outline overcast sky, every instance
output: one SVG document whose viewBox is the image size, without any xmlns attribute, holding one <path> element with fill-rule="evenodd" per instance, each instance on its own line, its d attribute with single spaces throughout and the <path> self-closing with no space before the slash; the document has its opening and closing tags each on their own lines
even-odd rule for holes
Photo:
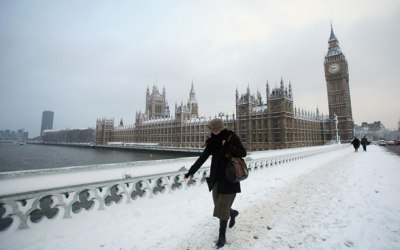
<svg viewBox="0 0 400 250">
<path fill-rule="evenodd" d="M 295 107 L 313 111 L 318 107 L 321 112 L 328 114 L 327 95 L 323 64 L 328 47 L 331 21 L 340 46 L 347 59 L 349 66 L 352 106 L 355 123 L 381 121 L 388 128 L 395 129 L 400 118 L 400 51 L 400 2 L 396 0 L 340 0 L 336 1 L 314 0 L 299 1 L 287 0 L 213 1 L 209 0 L 187 1 L 117 1 L 1 0 L 0 5 L 0 130 L 24 128 L 33 137 L 40 134 L 41 117 L 44 110 L 54 110 L 54 129 L 95 127 L 97 118 L 115 118 L 116 125 L 122 117 L 125 125 L 133 124 L 136 111 L 144 111 L 146 88 L 156 83 L 159 88 L 166 87 L 168 102 L 173 114 L 175 103 L 187 102 L 192 81 L 194 86 L 201 116 L 213 116 L 219 112 L 233 113 L 235 109 L 235 90 L 244 93 L 248 85 L 253 93 L 260 91 L 265 102 L 265 85 L 268 80 L 271 87 L 278 85 L 282 76 L 285 84 L 292 83 Z"/>
</svg>

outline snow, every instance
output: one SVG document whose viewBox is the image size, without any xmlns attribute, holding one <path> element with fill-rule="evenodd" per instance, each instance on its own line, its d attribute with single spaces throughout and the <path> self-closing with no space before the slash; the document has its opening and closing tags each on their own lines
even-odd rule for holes
<svg viewBox="0 0 400 250">
<path fill-rule="evenodd" d="M 252 172 L 248 179 L 242 182 L 242 193 L 238 194 L 233 207 L 240 212 L 235 227 L 227 230 L 227 244 L 224 249 L 400 249 L 400 158 L 378 146 L 370 146 L 367 152 L 355 153 L 351 146 L 345 145 L 340 149 L 288 163 Z M 108 249 L 213 249 L 218 235 L 218 220 L 212 217 L 212 198 L 205 184 L 167 194 L 158 195 L 154 198 L 140 199 L 128 204 L 113 205 L 102 211 L 84 211 L 75 215 L 72 219 L 45 220 L 26 230 L 0 232 L 0 249 Z M 255 152 L 251 157 L 262 157 Z M 188 158 L 193 162 L 196 158 Z"/>
</svg>

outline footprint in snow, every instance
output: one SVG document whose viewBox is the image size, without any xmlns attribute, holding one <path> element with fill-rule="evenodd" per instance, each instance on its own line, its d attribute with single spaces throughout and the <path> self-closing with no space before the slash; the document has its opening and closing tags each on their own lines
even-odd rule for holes
<svg viewBox="0 0 400 250">
<path fill-rule="evenodd" d="M 353 247 L 354 245 L 354 243 L 352 241 L 348 240 L 346 240 L 345 244 L 344 242 L 345 246 L 349 247 Z"/>
</svg>

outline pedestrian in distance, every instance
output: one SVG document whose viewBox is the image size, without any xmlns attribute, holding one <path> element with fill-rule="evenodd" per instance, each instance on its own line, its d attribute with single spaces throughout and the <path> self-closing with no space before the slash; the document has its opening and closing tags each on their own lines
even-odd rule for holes
<svg viewBox="0 0 400 250">
<path fill-rule="evenodd" d="M 360 141 L 356 136 L 351 143 L 353 146 L 355 150 L 355 152 L 358 152 L 358 148 L 360 147 Z"/>
<path fill-rule="evenodd" d="M 219 218 L 219 235 L 215 247 L 220 248 L 226 244 L 226 230 L 229 222 L 229 228 L 232 228 L 235 224 L 235 219 L 239 214 L 239 212 L 231 208 L 236 196 L 236 194 L 241 192 L 240 182 L 232 183 L 227 181 L 225 170 L 229 160 L 232 157 L 245 157 L 247 153 L 238 136 L 232 131 L 227 129 L 221 119 L 217 118 L 210 121 L 209 126 L 211 135 L 206 141 L 204 150 L 185 175 L 185 180 L 193 176 L 197 171 L 210 156 L 212 156 L 210 170 L 210 174 L 208 178 L 206 178 L 209 190 L 212 191 L 212 196 L 214 204 L 213 216 Z"/>
<path fill-rule="evenodd" d="M 367 150 L 367 145 L 369 145 L 369 141 L 367 139 L 365 135 L 364 136 L 361 140 L 361 144 L 363 148 L 363 151 L 366 152 Z"/>
</svg>

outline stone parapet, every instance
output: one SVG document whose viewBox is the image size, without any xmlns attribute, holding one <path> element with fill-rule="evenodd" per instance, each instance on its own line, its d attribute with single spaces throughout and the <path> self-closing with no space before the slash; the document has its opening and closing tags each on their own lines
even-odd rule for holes
<svg viewBox="0 0 400 250">
<path fill-rule="evenodd" d="M 154 198 L 160 195 L 171 194 L 180 190 L 184 190 L 191 187 L 204 184 L 209 173 L 209 166 L 205 165 L 188 181 L 184 181 L 184 174 L 188 171 L 184 168 L 178 171 L 168 172 L 151 175 L 133 177 L 129 174 L 125 174 L 121 179 L 102 181 L 90 183 L 38 190 L 34 190 L 27 192 L 8 194 L 0 196 L 0 233 L 11 230 L 27 229 L 32 227 L 35 223 L 39 223 L 46 219 L 52 220 L 73 218 L 77 214 L 85 210 L 90 212 L 107 209 L 112 209 L 112 206 L 135 202 L 144 198 Z M 250 172 L 250 177 L 257 171 L 267 168 L 280 165 L 297 160 L 341 148 L 340 144 L 331 146 L 319 147 L 292 153 L 263 157 L 245 158 Z"/>
</svg>

